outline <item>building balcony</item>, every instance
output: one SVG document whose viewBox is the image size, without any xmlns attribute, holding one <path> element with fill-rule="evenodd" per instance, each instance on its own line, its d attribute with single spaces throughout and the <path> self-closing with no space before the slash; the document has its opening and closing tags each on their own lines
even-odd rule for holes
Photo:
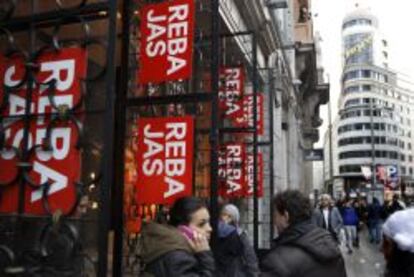
<svg viewBox="0 0 414 277">
<path fill-rule="evenodd" d="M 338 152 L 357 151 L 370 151 L 371 149 L 371 144 L 369 143 L 360 143 L 362 144 L 357 144 L 339 145 L 337 146 L 338 150 Z M 397 146 L 385 144 L 381 144 L 375 143 L 374 146 L 375 150 L 380 151 L 393 151 L 397 152 L 401 149 Z"/>
</svg>

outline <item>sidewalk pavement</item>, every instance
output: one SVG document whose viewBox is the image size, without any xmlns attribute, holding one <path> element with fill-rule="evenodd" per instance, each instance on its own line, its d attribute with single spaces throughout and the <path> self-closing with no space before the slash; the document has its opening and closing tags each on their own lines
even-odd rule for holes
<svg viewBox="0 0 414 277">
<path fill-rule="evenodd" d="M 353 254 L 348 254 L 345 246 L 341 244 L 341 250 L 343 254 L 345 261 L 348 277 L 377 277 L 382 276 L 384 269 L 384 259 L 382 254 L 380 251 L 380 245 L 369 243 L 368 233 L 366 227 L 360 234 L 360 248 L 354 248 Z"/>
</svg>

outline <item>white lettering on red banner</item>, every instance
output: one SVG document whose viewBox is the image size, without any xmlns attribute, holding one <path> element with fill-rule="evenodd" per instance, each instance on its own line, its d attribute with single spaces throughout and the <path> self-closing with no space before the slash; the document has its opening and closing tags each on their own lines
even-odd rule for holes
<svg viewBox="0 0 414 277">
<path fill-rule="evenodd" d="M 239 197 L 243 196 L 246 187 L 245 170 L 244 162 L 245 160 L 245 151 L 246 153 L 245 145 L 241 143 L 230 143 L 223 146 L 219 154 L 219 170 L 218 174 L 220 181 L 220 194 L 224 197 Z"/>
<path fill-rule="evenodd" d="M 264 109 L 263 96 L 260 92 L 257 95 L 257 110 L 256 108 L 257 114 L 257 124 L 254 124 L 254 113 L 253 109 L 254 105 L 253 104 L 254 102 L 253 95 L 245 95 L 242 100 L 243 106 L 243 112 L 242 116 L 238 117 L 233 120 L 235 127 L 246 128 L 251 128 L 255 127 L 258 135 L 264 135 L 264 122 L 263 118 L 264 114 Z"/>
<path fill-rule="evenodd" d="M 137 199 L 139 204 L 172 204 L 178 197 L 192 195 L 193 167 L 194 122 L 192 117 L 187 116 L 185 117 L 153 118 L 142 118 L 138 120 L 138 142 L 137 161 L 138 167 L 137 190 Z"/>
<path fill-rule="evenodd" d="M 79 180 L 81 167 L 81 156 L 79 151 L 75 146 L 79 136 L 75 123 L 70 122 L 60 122 L 53 127 L 49 140 L 52 151 L 46 151 L 39 147 L 32 153 L 29 161 L 32 166 L 29 176 L 37 184 L 49 183 L 48 202 L 51 210 L 60 209 L 64 212 L 68 212 L 76 201 L 76 195 L 75 182 Z M 39 70 L 36 74 L 36 79 L 39 83 L 45 83 L 55 80 L 55 89 L 53 93 L 53 100 L 57 106 L 64 105 L 70 109 L 81 99 L 81 80 L 86 77 L 86 50 L 79 48 L 66 48 L 56 52 L 46 53 L 40 56 L 38 60 Z M 33 89 L 30 113 L 45 114 L 30 122 L 28 137 L 28 149 L 44 144 L 51 119 L 50 113 L 56 112 L 51 103 L 47 91 L 49 86 L 43 85 L 37 85 Z M 24 75 L 24 70 L 23 62 L 19 57 L 8 59 L 0 59 L 0 83 L 10 86 L 14 86 L 20 82 Z M 6 119 L 4 125 L 5 131 L 5 144 L 21 149 L 24 130 L 24 126 L 21 118 L 15 118 L 11 120 Z M 35 189 L 26 184 L 25 188 L 25 212 L 32 214 L 45 214 L 42 201 L 44 187 Z M 17 159 L 15 151 L 5 148 L 0 151 L 0 167 L 12 170 L 0 170 L 0 177 L 2 181 L 12 180 L 17 173 L 16 168 Z M 24 115 L 26 100 L 26 87 L 24 86 L 10 94 L 9 103 L 2 116 L 6 117 L 11 116 Z M 14 184 L 4 190 L 4 195 L 9 200 L 4 202 L 0 201 L 0 212 L 13 212 L 17 210 L 18 200 L 18 185 Z M 5 93 L 1 89 L 1 94 Z"/>
<path fill-rule="evenodd" d="M 245 194 L 245 196 L 249 197 L 254 195 L 254 159 L 253 161 L 254 155 L 251 153 L 246 154 L 247 157 L 246 162 L 246 176 L 247 188 Z M 263 157 L 261 153 L 257 153 L 257 165 L 256 169 L 257 179 L 257 196 L 262 198 L 263 194 Z"/>
<path fill-rule="evenodd" d="M 141 44 L 139 60 L 140 64 L 139 77 L 139 81 L 144 84 L 149 83 L 157 83 L 182 79 L 188 79 L 192 73 L 192 55 L 193 43 L 194 21 L 194 0 L 175 0 L 157 4 L 151 4 L 144 6 L 141 10 Z"/>
<path fill-rule="evenodd" d="M 225 118 L 234 118 L 242 116 L 243 112 L 243 104 L 242 99 L 244 88 L 244 67 L 224 67 L 220 69 L 219 103 L 219 106 L 223 113 Z"/>
</svg>

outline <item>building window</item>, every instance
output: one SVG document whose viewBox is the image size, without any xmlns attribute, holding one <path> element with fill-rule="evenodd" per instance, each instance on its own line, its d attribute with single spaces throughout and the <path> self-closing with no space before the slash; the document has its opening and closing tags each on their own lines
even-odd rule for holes
<svg viewBox="0 0 414 277">
<path fill-rule="evenodd" d="M 351 87 L 347 87 L 345 90 L 345 93 L 348 93 L 359 92 L 359 86 L 349 86 Z"/>
<path fill-rule="evenodd" d="M 363 85 L 362 87 L 362 91 L 371 91 L 371 85 Z"/>
<path fill-rule="evenodd" d="M 351 99 L 347 101 L 346 100 L 345 107 L 345 108 L 351 106 L 357 105 L 360 104 L 360 99 L 358 98 L 356 99 Z"/>
<path fill-rule="evenodd" d="M 362 70 L 362 77 L 365 78 L 370 78 L 371 76 L 371 71 L 369 70 Z"/>
<path fill-rule="evenodd" d="M 344 166 L 340 166 L 339 170 L 341 174 L 342 173 L 352 173 L 350 172 L 360 173 L 361 171 L 361 166 L 359 165 L 346 165 Z"/>
<path fill-rule="evenodd" d="M 353 137 L 340 139 L 338 142 L 338 146 L 342 146 L 360 144 L 370 144 L 371 142 L 371 137 L 369 136 L 365 137 Z M 395 144 L 394 140 L 390 139 L 387 140 L 387 138 L 382 136 L 380 137 L 375 137 L 374 140 L 375 144 L 380 144 L 384 145 L 386 144 L 391 145 L 395 145 Z"/>
<path fill-rule="evenodd" d="M 345 73 L 344 79 L 345 81 L 358 78 L 359 76 L 359 71 L 355 70 L 356 71 L 352 71 Z"/>
<path fill-rule="evenodd" d="M 354 19 L 344 23 L 342 27 L 344 29 L 354 26 L 359 25 L 372 25 L 372 20 L 368 19 Z"/>
<path fill-rule="evenodd" d="M 345 159 L 362 158 L 371 158 L 372 156 L 372 152 L 373 151 L 369 150 L 361 151 L 348 151 L 340 153 L 339 154 L 339 159 L 341 160 Z M 375 157 L 378 158 L 386 158 L 397 159 L 398 157 L 398 152 L 392 151 L 381 151 L 377 150 L 376 152 L 375 150 Z"/>
</svg>

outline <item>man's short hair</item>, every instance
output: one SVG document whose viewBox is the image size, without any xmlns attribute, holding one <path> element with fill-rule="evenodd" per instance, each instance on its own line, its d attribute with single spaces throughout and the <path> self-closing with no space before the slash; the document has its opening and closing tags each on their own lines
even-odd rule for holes
<svg viewBox="0 0 414 277">
<path fill-rule="evenodd" d="M 278 212 L 282 214 L 287 211 L 289 215 L 289 223 L 294 224 L 311 219 L 312 211 L 310 200 L 306 197 L 298 190 L 286 190 L 275 195 L 272 202 L 273 208 L 277 210 Z"/>
</svg>

